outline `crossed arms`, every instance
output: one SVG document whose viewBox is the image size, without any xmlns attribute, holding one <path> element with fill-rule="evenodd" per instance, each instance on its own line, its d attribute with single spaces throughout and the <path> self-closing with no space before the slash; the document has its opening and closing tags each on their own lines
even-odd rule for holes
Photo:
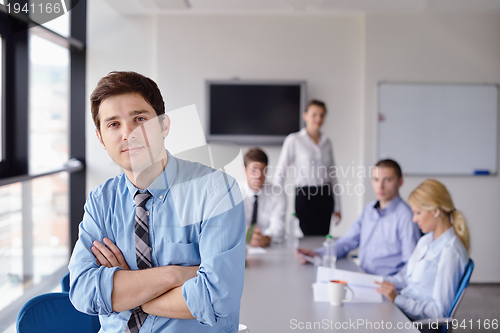
<svg viewBox="0 0 500 333">
<path fill-rule="evenodd" d="M 179 319 L 194 317 L 201 324 L 213 326 L 220 317 L 227 317 L 239 312 L 239 305 L 243 288 L 245 248 L 244 237 L 245 230 L 243 205 L 241 202 L 231 210 L 205 220 L 198 237 L 199 243 L 180 243 L 165 241 L 158 236 L 155 244 L 157 253 L 162 255 L 157 267 L 136 271 L 131 261 L 135 259 L 135 244 L 131 242 L 120 242 L 119 238 L 126 232 L 123 228 L 112 231 L 109 227 L 96 221 L 88 204 L 84 220 L 80 225 L 79 237 L 69 264 L 71 283 L 70 298 L 76 309 L 84 313 L 111 316 L 112 320 L 122 320 L 120 313 L 142 305 L 143 312 L 161 317 Z M 97 260 L 91 249 L 97 250 L 96 244 L 102 248 Z M 185 232 L 181 227 L 170 231 Z M 113 231 L 115 238 L 108 237 Z M 127 261 L 134 270 L 128 269 Z M 119 247 L 113 248 L 116 241 Z M 103 244 L 94 242 L 102 240 Z M 122 257 L 128 258 L 126 262 Z"/>
<path fill-rule="evenodd" d="M 157 316 L 180 319 L 194 319 L 194 318 L 187 306 L 182 295 L 181 287 L 184 282 L 196 276 L 199 266 L 177 266 L 173 265 L 140 270 L 132 270 L 131 271 L 120 250 L 109 238 L 104 238 L 102 243 L 98 241 L 94 241 L 91 250 L 95 257 L 98 265 L 110 268 L 115 267 L 119 267 L 122 269 L 116 271 L 113 277 L 113 289 L 111 295 L 112 310 L 116 312 L 126 311 L 141 306 L 142 310 L 146 313 Z M 137 286 L 146 286 L 146 288 L 137 288 Z"/>
</svg>

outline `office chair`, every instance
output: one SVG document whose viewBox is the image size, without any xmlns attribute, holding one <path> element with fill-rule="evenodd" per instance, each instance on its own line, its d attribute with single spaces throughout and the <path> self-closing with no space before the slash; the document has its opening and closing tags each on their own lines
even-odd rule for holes
<svg viewBox="0 0 500 333">
<path fill-rule="evenodd" d="M 434 322 L 438 321 L 439 328 L 437 329 L 442 333 L 448 333 L 448 329 L 449 327 L 451 330 L 451 323 L 461 301 L 469 284 L 470 279 L 474 268 L 474 263 L 472 259 L 469 259 L 469 262 L 467 266 L 463 277 L 459 285 L 459 287 L 447 317 L 445 318 L 438 318 L 430 319 L 431 322 Z M 422 322 L 424 325 L 429 322 L 429 319 L 424 319 L 420 320 L 413 321 L 416 322 Z M 448 323 L 448 327 L 447 327 L 446 323 Z"/>
<path fill-rule="evenodd" d="M 25 303 L 18 314 L 16 325 L 18 333 L 44 333 L 48 332 L 55 333 L 65 333 L 69 332 L 76 333 L 95 333 L 99 331 L 100 327 L 98 316 L 91 316 L 80 312 L 76 310 L 70 301 L 68 292 L 50 293 L 37 296 Z"/>
<path fill-rule="evenodd" d="M 70 279 L 69 272 L 62 278 L 61 283 L 62 292 L 69 292 L 70 290 Z"/>
</svg>

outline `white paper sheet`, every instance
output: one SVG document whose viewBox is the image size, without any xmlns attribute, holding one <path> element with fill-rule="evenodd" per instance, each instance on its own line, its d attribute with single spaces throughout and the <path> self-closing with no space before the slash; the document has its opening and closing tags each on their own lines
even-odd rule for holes
<svg viewBox="0 0 500 333">
<path fill-rule="evenodd" d="M 354 299 L 350 302 L 369 303 L 381 303 L 383 300 L 382 295 L 376 292 L 375 288 L 367 287 L 362 287 L 350 286 L 354 293 Z M 312 284 L 313 290 L 314 300 L 317 302 L 329 302 L 328 287 L 328 282 L 316 282 Z M 346 293 L 346 298 L 350 298 L 350 293 L 348 290 Z"/>
<path fill-rule="evenodd" d="M 257 255 L 266 254 L 267 252 L 267 250 L 261 247 L 253 247 L 249 246 L 247 249 L 247 254 L 250 255 Z"/>
<path fill-rule="evenodd" d="M 329 302 L 328 289 L 328 282 L 331 280 L 341 280 L 346 281 L 348 286 L 354 291 L 354 298 L 351 302 L 372 302 L 379 303 L 383 301 L 382 295 L 375 290 L 378 286 L 375 282 L 382 282 L 384 277 L 380 276 L 355 272 L 318 266 L 317 273 L 317 280 L 313 285 L 313 290 L 314 300 L 317 302 Z M 346 297 L 349 297 L 349 292 L 347 292 Z"/>
<path fill-rule="evenodd" d="M 348 271 L 344 270 L 318 266 L 317 273 L 317 277 L 316 281 L 327 282 L 331 280 L 343 280 L 347 282 L 349 286 L 358 286 L 371 287 L 375 288 L 379 286 L 374 283 L 376 282 L 382 282 L 384 277 L 376 275 Z"/>
</svg>

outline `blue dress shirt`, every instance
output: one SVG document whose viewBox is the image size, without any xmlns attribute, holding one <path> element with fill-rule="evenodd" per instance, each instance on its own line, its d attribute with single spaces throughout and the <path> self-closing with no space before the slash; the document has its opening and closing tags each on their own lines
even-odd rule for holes
<svg viewBox="0 0 500 333">
<path fill-rule="evenodd" d="M 236 181 L 226 174 L 199 164 L 178 159 L 168 153 L 168 162 L 163 172 L 147 189 L 153 196 L 146 202 L 146 209 L 149 213 L 148 219 L 152 266 L 178 265 L 187 266 L 200 265 L 197 276 L 185 282 L 182 287 L 182 293 L 189 310 L 196 319 L 190 320 L 173 319 L 148 315 L 140 332 L 234 332 L 238 331 L 240 300 L 242 295 L 245 259 L 245 216 L 241 193 Z M 109 180 L 92 191 L 85 205 L 85 213 L 79 228 L 79 239 L 76 244 L 69 265 L 71 281 L 70 298 L 77 309 L 86 313 L 100 315 L 101 331 L 123 333 L 133 310 L 114 313 L 111 302 L 111 294 L 113 287 L 113 274 L 119 267 L 110 268 L 98 266 L 90 249 L 93 241 L 107 237 L 117 245 L 132 271 L 137 269 L 134 234 L 134 221 L 136 206 L 133 199 L 138 189 L 122 174 Z"/>
<path fill-rule="evenodd" d="M 421 238 L 408 262 L 406 273 L 388 277 L 384 280 L 394 283 L 397 289 L 403 288 L 393 302 L 412 320 L 423 319 L 434 319 L 447 317 L 469 260 L 468 253 L 452 227 L 435 240 L 433 232 L 428 233 Z"/>
<path fill-rule="evenodd" d="M 360 217 L 353 223 L 344 236 L 340 238 L 335 242 L 337 257 L 340 258 L 345 256 L 351 251 L 359 247 L 358 257 L 360 262 L 361 269 L 370 274 L 383 275 L 392 275 L 398 273 L 405 265 L 414 249 L 421 234 L 416 223 L 412 223 L 412 212 L 409 206 L 397 195 L 384 209 L 379 211 L 379 205 L 376 200 L 366 205 Z M 318 254 L 323 255 L 324 249 L 320 248 L 316 250 Z"/>
</svg>

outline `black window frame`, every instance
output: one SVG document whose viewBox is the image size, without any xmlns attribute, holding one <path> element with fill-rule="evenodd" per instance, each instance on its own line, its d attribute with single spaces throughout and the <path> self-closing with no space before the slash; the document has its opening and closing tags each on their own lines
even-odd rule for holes
<svg viewBox="0 0 500 333">
<path fill-rule="evenodd" d="M 80 0 L 68 14 L 71 16 L 70 25 L 70 35 L 66 37 L 37 24 L 29 18 L 28 13 L 12 14 L 7 13 L 5 6 L 0 5 L 0 33 L 3 39 L 2 56 L 2 114 L 2 159 L 0 163 L 0 186 L 31 179 L 62 171 L 69 171 L 69 194 L 70 248 L 73 248 L 78 236 L 78 224 L 82 219 L 85 200 L 86 174 L 85 167 L 85 140 L 86 62 L 87 0 Z M 69 158 L 78 162 L 39 174 L 29 174 L 29 124 L 27 120 L 29 116 L 29 39 L 30 31 L 38 36 L 60 45 L 69 49 L 70 53 L 70 92 Z M 15 24 L 21 29 L 17 32 L 12 32 L 11 24 Z M 22 5 L 30 1 L 26 0 L 15 0 Z"/>
<path fill-rule="evenodd" d="M 0 5 L 0 33 L 2 37 L 2 99 L 1 103 L 3 159 L 0 163 L 0 186 L 26 181 L 64 171 L 69 173 L 68 187 L 69 205 L 68 217 L 70 238 L 69 248 L 72 249 L 78 238 L 78 226 L 83 216 L 86 197 L 85 140 L 86 66 L 87 0 L 80 0 L 69 13 L 71 17 L 70 36 L 65 37 L 30 20 L 27 14 L 19 14 L 15 15 L 7 13 L 5 6 Z M 70 71 L 69 92 L 70 96 L 69 157 L 71 162 L 56 169 L 37 174 L 29 174 L 29 111 L 29 38 L 30 32 L 70 50 Z M 21 306 L 32 297 L 52 289 L 66 269 L 64 268 L 45 280 L 38 285 L 30 287 L 22 296 L 8 307 L 0 312 L 0 331 L 13 323 Z M 24 29 L 14 33 L 10 28 L 13 23 Z M 15 0 L 19 3 L 27 3 L 29 0 Z"/>
</svg>

